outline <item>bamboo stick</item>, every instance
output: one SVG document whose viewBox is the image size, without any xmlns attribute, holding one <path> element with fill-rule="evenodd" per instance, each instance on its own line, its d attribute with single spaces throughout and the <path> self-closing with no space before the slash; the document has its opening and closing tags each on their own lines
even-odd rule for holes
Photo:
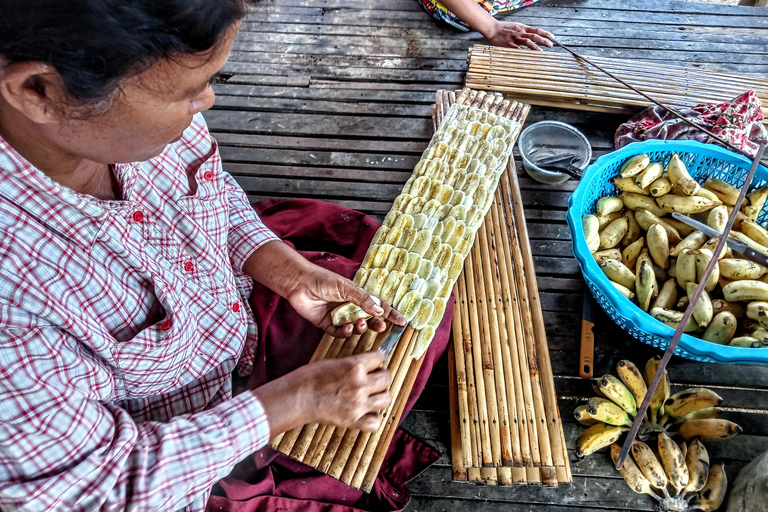
<svg viewBox="0 0 768 512">
<path fill-rule="evenodd" d="M 459 462 L 464 469 L 472 466 L 472 455 L 469 414 L 469 402 L 467 388 L 467 378 L 464 357 L 464 351 L 461 324 L 461 315 L 458 305 L 455 305 L 453 313 L 452 335 L 453 341 L 452 349 L 453 363 L 448 365 L 453 374 L 450 378 L 452 390 L 455 382 L 456 389 L 455 394 L 457 423 L 461 453 Z"/>
<path fill-rule="evenodd" d="M 451 459 L 453 480 L 462 481 L 467 481 L 468 477 L 468 468 L 471 464 L 465 464 L 465 457 L 469 450 L 469 446 L 463 446 L 464 437 L 460 431 L 460 425 L 462 422 L 458 394 L 458 388 L 459 384 L 456 368 L 455 350 L 454 346 L 449 344 L 447 349 L 448 365 L 448 379 L 451 426 Z"/>
<path fill-rule="evenodd" d="M 470 326 L 469 311 L 467 300 L 467 292 L 464 272 L 457 279 L 458 296 L 461 302 L 460 312 L 462 337 L 465 360 L 465 367 L 467 374 L 467 384 L 469 412 L 471 421 L 471 429 L 470 433 L 472 464 L 473 470 L 468 471 L 468 477 L 472 482 L 480 479 L 479 469 L 482 465 L 481 419 L 478 410 L 478 395 L 479 391 L 476 386 L 475 373 L 475 366 L 473 360 L 473 350 Z"/>
</svg>

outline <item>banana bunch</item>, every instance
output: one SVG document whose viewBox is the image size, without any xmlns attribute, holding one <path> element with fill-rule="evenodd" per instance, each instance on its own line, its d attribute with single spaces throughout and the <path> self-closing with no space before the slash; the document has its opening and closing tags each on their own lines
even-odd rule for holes
<svg viewBox="0 0 768 512">
<path fill-rule="evenodd" d="M 648 361 L 642 373 L 630 360 L 618 361 L 616 368 L 617 377 L 609 373 L 593 381 L 593 387 L 598 395 L 574 410 L 576 420 L 589 427 L 577 438 L 575 447 L 577 457 L 584 457 L 616 442 L 630 427 L 637 413 L 637 409 L 646 396 L 648 386 L 656 374 L 661 357 L 654 357 Z M 692 388 L 670 395 L 670 383 L 666 370 L 653 396 L 639 433 L 639 437 L 646 440 L 659 435 L 678 437 L 686 441 L 697 439 L 704 441 L 726 439 L 739 433 L 743 430 L 735 423 L 719 418 L 722 398 L 711 390 L 704 388 Z"/>
<path fill-rule="evenodd" d="M 451 107 L 418 164 L 375 235 L 354 281 L 374 296 L 390 304 L 403 314 L 418 333 L 412 357 L 419 358 L 428 347 L 442 318 L 453 287 L 463 268 L 464 259 L 472 247 L 475 235 L 492 203 L 500 175 L 504 171 L 521 123 L 473 107 L 455 104 Z M 355 304 L 347 303 L 332 311 L 333 325 L 340 325 L 370 316 Z"/>
<path fill-rule="evenodd" d="M 619 192 L 619 196 L 606 196 L 597 200 L 595 213 L 584 216 L 582 222 L 586 242 L 599 266 L 617 290 L 657 320 L 676 329 L 688 304 L 711 259 L 716 257 L 718 261 L 684 331 L 710 342 L 745 348 L 768 348 L 768 268 L 745 258 L 727 247 L 718 255 L 713 255 L 719 238 L 709 239 L 707 235 L 666 215 L 675 212 L 691 215 L 721 233 L 740 193 L 738 189 L 719 179 L 708 179 L 701 185 L 692 178 L 678 154 L 673 154 L 665 168 L 660 162 L 651 162 L 648 155 L 638 155 L 624 162 L 613 182 Z M 756 251 L 768 255 L 768 230 L 755 221 L 768 197 L 768 186 L 749 192 L 730 234 Z"/>
<path fill-rule="evenodd" d="M 683 441 L 678 444 L 663 432 L 658 435 L 655 450 L 643 441 L 635 441 L 631 448 L 631 457 L 627 457 L 620 472 L 624 479 L 633 491 L 653 497 L 658 503 L 658 510 L 683 512 L 690 510 L 715 511 L 723 504 L 727 488 L 727 477 L 722 463 L 710 464 L 708 452 L 700 440 L 696 439 L 687 444 Z M 611 456 L 615 464 L 621 449 L 620 445 L 614 443 L 611 447 Z"/>
</svg>

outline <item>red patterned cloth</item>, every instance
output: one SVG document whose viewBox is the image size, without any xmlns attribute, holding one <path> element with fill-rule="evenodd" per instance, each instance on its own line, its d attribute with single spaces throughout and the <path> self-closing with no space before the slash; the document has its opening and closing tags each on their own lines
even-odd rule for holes
<svg viewBox="0 0 768 512">
<path fill-rule="evenodd" d="M 729 102 L 700 104 L 690 108 L 677 110 L 685 117 L 709 130 L 716 135 L 734 144 L 754 156 L 760 143 L 768 142 L 768 132 L 761 121 L 764 117 L 761 107 L 761 102 L 755 91 L 748 91 Z M 651 107 L 641 112 L 619 127 L 615 135 L 615 147 L 618 149 L 632 142 L 652 139 L 675 140 L 695 140 L 701 142 L 718 144 L 709 135 L 693 127 L 659 107 Z"/>
<path fill-rule="evenodd" d="M 398 429 L 389 448 L 381 471 L 370 494 L 363 493 L 267 447 L 257 452 L 238 465 L 231 475 L 214 487 L 208 506 L 208 512 L 249 512 L 286 510 L 313 512 L 353 512 L 362 510 L 382 512 L 402 510 L 410 496 L 405 484 L 441 457 L 436 451 Z M 297 199 L 293 200 L 265 200 L 254 205 L 262 221 L 286 243 L 292 246 L 312 262 L 351 278 L 359 266 L 379 224 L 364 214 L 335 205 L 313 200 Z M 300 317 L 284 299 L 256 283 L 251 301 L 259 329 L 259 339 L 253 372 L 248 383 L 248 388 L 255 388 L 308 362 L 323 332 Z M 451 300 L 426 356 L 402 417 L 408 413 L 423 389 L 432 368 L 448 345 L 453 304 Z"/>
</svg>

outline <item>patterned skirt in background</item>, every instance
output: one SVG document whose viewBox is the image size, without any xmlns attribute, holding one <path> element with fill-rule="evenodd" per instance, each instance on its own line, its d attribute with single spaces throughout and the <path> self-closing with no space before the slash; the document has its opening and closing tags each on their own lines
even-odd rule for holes
<svg viewBox="0 0 768 512">
<path fill-rule="evenodd" d="M 447 23 L 463 31 L 468 31 L 471 29 L 464 22 L 437 0 L 419 0 L 427 12 L 436 19 Z M 533 4 L 539 0 L 473 0 L 482 7 L 492 16 L 511 12 L 518 9 Z"/>
</svg>

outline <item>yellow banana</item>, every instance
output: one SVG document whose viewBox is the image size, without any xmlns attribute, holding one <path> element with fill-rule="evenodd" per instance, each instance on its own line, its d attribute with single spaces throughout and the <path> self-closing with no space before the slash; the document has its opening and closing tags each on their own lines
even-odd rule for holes
<svg viewBox="0 0 768 512">
<path fill-rule="evenodd" d="M 635 399 L 636 404 L 641 404 L 647 392 L 647 386 L 639 369 L 630 360 L 620 360 L 617 364 L 616 371 L 620 379 L 633 395 Z"/>
<path fill-rule="evenodd" d="M 397 289 L 405 274 L 402 271 L 394 270 L 389 273 L 381 290 L 379 297 L 381 300 L 391 304 L 395 296 Z"/>
<path fill-rule="evenodd" d="M 694 505 L 704 512 L 712 512 L 718 510 L 721 506 L 725 498 L 727 487 L 727 477 L 725 473 L 723 463 L 716 463 L 710 467 L 707 480 L 704 486 L 699 493 L 699 501 Z"/>
<path fill-rule="evenodd" d="M 637 411 L 637 406 L 634 395 L 620 380 L 611 374 L 606 374 L 594 381 L 604 395 L 618 405 L 628 413 L 634 416 Z"/>
<path fill-rule="evenodd" d="M 711 191 L 707 189 L 702 187 L 693 195 L 695 195 L 707 198 L 721 204 L 723 203 L 717 195 Z"/>
<path fill-rule="evenodd" d="M 768 268 L 750 260 L 733 258 L 719 260 L 720 274 L 724 277 L 731 280 L 757 280 L 768 271 Z"/>
<path fill-rule="evenodd" d="M 616 220 L 622 217 L 621 212 L 613 212 L 603 216 L 597 215 L 599 230 L 602 230 L 610 224 Z"/>
<path fill-rule="evenodd" d="M 714 317 L 702 335 L 702 339 L 713 343 L 722 344 L 726 344 L 734 337 L 737 326 L 737 320 L 735 316 L 729 312 L 723 311 Z"/>
<path fill-rule="evenodd" d="M 635 295 L 636 294 L 624 286 L 620 284 L 613 281 L 610 281 L 613 286 L 623 295 L 628 299 L 630 300 L 634 299 Z"/>
<path fill-rule="evenodd" d="M 685 249 L 692 249 L 690 250 L 700 249 L 705 244 L 708 239 L 707 235 L 697 230 L 688 235 L 670 251 L 670 257 L 676 257 Z"/>
<path fill-rule="evenodd" d="M 617 248 L 614 248 L 606 250 L 600 251 L 593 253 L 593 257 L 598 264 L 601 262 L 609 259 L 622 260 L 622 252 Z"/>
<path fill-rule="evenodd" d="M 632 424 L 632 419 L 624 409 L 612 401 L 608 399 L 597 397 L 592 397 L 589 401 L 587 411 L 590 417 L 607 424 L 614 425 L 622 425 L 630 427 Z"/>
<path fill-rule="evenodd" d="M 589 240 L 599 235 L 599 221 L 597 216 L 592 214 L 588 214 L 582 218 L 582 225 L 584 233 L 585 239 Z"/>
<path fill-rule="evenodd" d="M 718 406 L 722 404 L 722 398 L 714 392 L 706 388 L 691 388 L 679 392 L 669 397 L 664 404 L 664 416 L 672 418 L 680 418 L 689 414 L 697 410 Z"/>
<path fill-rule="evenodd" d="M 743 303 L 737 302 L 729 302 L 723 299 L 716 299 L 712 301 L 713 309 L 713 313 L 716 315 L 723 311 L 727 311 L 731 313 L 738 319 L 743 318 L 746 313 L 746 308 Z"/>
<path fill-rule="evenodd" d="M 629 429 L 627 426 L 619 426 L 609 425 L 605 423 L 598 423 L 583 431 L 578 437 L 575 443 L 575 453 L 577 457 L 582 458 L 591 454 L 600 449 L 610 445 L 617 441 L 621 435 Z"/>
<path fill-rule="evenodd" d="M 627 231 L 622 241 L 622 246 L 627 246 L 634 242 L 642 236 L 642 231 L 635 218 L 635 214 L 632 210 L 628 210 L 625 214 L 625 218 L 627 219 L 628 227 Z"/>
<path fill-rule="evenodd" d="M 660 381 L 658 386 L 652 398 L 648 409 L 651 423 L 656 423 L 658 418 L 662 417 L 664 413 L 664 403 L 669 396 L 669 390 L 670 386 L 668 376 L 665 369 L 664 374 Z M 655 376 L 661 360 L 661 356 L 655 356 L 646 363 L 644 371 L 645 383 L 649 386 Z"/>
<path fill-rule="evenodd" d="M 610 280 L 620 284 L 628 289 L 633 290 L 635 285 L 635 276 L 633 272 L 622 263 L 616 260 L 607 260 L 600 263 L 599 266 L 605 274 Z"/>
<path fill-rule="evenodd" d="M 736 231 L 732 231 L 730 235 L 731 236 L 747 244 L 751 248 L 760 253 L 768 256 L 768 248 L 756 242 L 747 236 L 740 232 Z"/>
<path fill-rule="evenodd" d="M 604 196 L 597 200 L 596 205 L 597 216 L 605 216 L 611 213 L 620 211 L 624 208 L 624 204 L 618 197 L 612 196 Z"/>
<path fill-rule="evenodd" d="M 709 179 L 704 183 L 704 187 L 712 192 L 724 203 L 731 206 L 735 205 L 740 192 L 739 189 L 719 179 Z"/>
<path fill-rule="evenodd" d="M 768 283 L 754 280 L 742 280 L 730 283 L 723 287 L 723 293 L 724 299 L 730 302 L 741 301 L 747 302 L 756 301 L 768 301 Z"/>
<path fill-rule="evenodd" d="M 762 301 L 754 301 L 747 304 L 746 316 L 751 319 L 756 321 L 764 328 L 768 328 L 768 302 Z"/>
<path fill-rule="evenodd" d="M 609 249 L 617 246 L 626 233 L 628 226 L 626 218 L 620 217 L 608 225 L 600 234 L 600 244 L 603 249 Z"/>
<path fill-rule="evenodd" d="M 696 256 L 690 249 L 684 249 L 679 255 L 676 261 L 675 270 L 676 279 L 679 286 L 684 290 L 687 288 L 687 284 L 692 282 L 696 284 Z"/>
<path fill-rule="evenodd" d="M 720 238 L 719 236 L 708 240 L 701 248 L 709 250 L 713 255 Z M 732 253 L 730 248 L 726 244 L 722 250 L 717 260 L 720 260 L 726 257 L 731 257 Z"/>
<path fill-rule="evenodd" d="M 584 425 L 591 426 L 599 423 L 599 421 L 591 417 L 588 411 L 589 405 L 584 404 L 574 409 L 574 416 L 576 420 L 580 423 Z"/>
<path fill-rule="evenodd" d="M 650 255 L 656 265 L 657 265 L 663 269 L 667 268 L 669 264 L 669 241 L 666 232 L 663 227 L 658 224 L 651 225 L 646 235 Z"/>
<path fill-rule="evenodd" d="M 640 173 L 650 162 L 649 156 L 644 154 L 642 155 L 637 155 L 625 161 L 620 170 L 620 176 L 625 178 L 634 176 Z"/>
<path fill-rule="evenodd" d="M 659 197 L 668 193 L 669 193 L 672 188 L 672 184 L 670 180 L 667 176 L 662 176 L 656 180 L 650 185 L 648 189 L 653 197 Z"/>
<path fill-rule="evenodd" d="M 741 210 L 746 216 L 752 219 L 756 219 L 765 204 L 768 193 L 768 187 L 763 187 L 748 193 Z"/>
<path fill-rule="evenodd" d="M 641 265 L 636 275 L 636 284 L 635 289 L 638 305 L 643 311 L 648 311 L 654 293 L 658 293 L 658 288 L 656 278 L 653 269 L 645 260 Z"/>
<path fill-rule="evenodd" d="M 696 284 L 704 277 L 705 271 L 709 263 L 713 256 L 710 250 L 702 248 L 703 249 L 693 250 L 689 253 L 694 254 L 696 270 Z M 705 286 L 705 290 L 709 292 L 713 291 L 717 285 L 720 277 L 719 265 L 715 264 L 712 272 Z"/>
<path fill-rule="evenodd" d="M 679 490 L 683 489 L 689 482 L 689 474 L 685 459 L 681 449 L 666 433 L 660 432 L 657 437 L 658 449 L 659 457 L 668 479 L 669 484 Z"/>
<path fill-rule="evenodd" d="M 713 419 L 699 419 L 685 422 L 680 424 L 676 432 L 682 439 L 689 440 L 695 438 L 699 438 L 703 441 L 712 441 L 726 439 L 736 435 L 742 432 L 742 428 L 738 425 L 730 421 L 718 418 Z"/>
<path fill-rule="evenodd" d="M 655 181 L 662 177 L 664 169 L 661 164 L 654 162 L 645 167 L 640 173 L 635 176 L 636 185 L 642 189 L 648 188 Z"/>
<path fill-rule="evenodd" d="M 739 336 L 731 339 L 728 343 L 728 345 L 737 347 L 746 348 L 763 348 L 763 343 L 756 338 L 752 336 Z"/>
<path fill-rule="evenodd" d="M 627 457 L 620 472 L 625 481 L 634 492 L 642 494 L 653 494 L 650 484 L 637 465 L 631 457 Z M 615 465 L 621 450 L 621 446 L 617 444 L 611 444 L 611 457 Z"/>
<path fill-rule="evenodd" d="M 620 191 L 641 194 L 645 195 L 649 195 L 650 193 L 649 189 L 642 189 L 638 187 L 634 179 L 630 177 L 625 178 L 617 177 L 612 180 L 614 184 Z"/>
<path fill-rule="evenodd" d="M 690 421 L 702 419 L 711 419 L 719 417 L 722 412 L 721 408 L 715 407 L 706 407 L 694 411 L 680 418 L 675 419 L 674 423 L 682 423 L 686 421 Z"/>
<path fill-rule="evenodd" d="M 689 476 L 689 480 L 684 489 L 684 493 L 692 492 L 696 492 L 702 489 L 706 483 L 709 471 L 709 456 L 706 449 L 699 439 L 695 439 L 690 442 L 685 458 Z"/>
<path fill-rule="evenodd" d="M 696 229 L 682 222 L 672 218 L 664 218 L 665 222 L 676 230 L 683 237 L 687 236 Z"/>
<path fill-rule="evenodd" d="M 664 469 L 662 465 L 655 455 L 653 451 L 648 445 L 641 441 L 635 439 L 631 448 L 634 459 L 642 473 L 653 487 L 660 489 L 665 489 L 667 484 L 667 478 Z"/>
<path fill-rule="evenodd" d="M 673 309 L 677 300 L 677 285 L 674 278 L 670 278 L 665 282 L 660 291 L 653 304 L 654 309 L 655 308 Z"/>
<path fill-rule="evenodd" d="M 341 326 L 349 323 L 353 323 L 360 319 L 367 319 L 372 317 L 354 303 L 349 302 L 337 307 L 331 311 L 331 318 L 334 326 Z"/>
<path fill-rule="evenodd" d="M 723 232 L 728 219 L 728 213 L 726 205 L 719 205 L 711 210 L 708 214 L 707 219 L 707 225 L 716 231 Z"/>
<path fill-rule="evenodd" d="M 694 308 L 692 316 L 700 327 L 706 327 L 711 321 L 713 317 L 713 309 L 710 297 L 706 291 L 702 291 L 702 293 Z M 690 302 L 696 290 L 697 285 L 693 283 L 688 283 L 686 290 Z"/>
<path fill-rule="evenodd" d="M 699 196 L 688 196 L 672 194 L 668 194 L 656 199 L 658 206 L 664 211 L 668 213 L 678 212 L 684 214 L 691 214 L 705 211 L 715 207 L 719 204 L 709 199 Z"/>
<path fill-rule="evenodd" d="M 747 236 L 760 245 L 768 247 L 768 231 L 753 220 L 748 218 L 743 221 L 739 229 Z"/>
<path fill-rule="evenodd" d="M 640 228 L 646 231 L 650 230 L 651 226 L 655 224 L 661 225 L 667 233 L 667 237 L 670 243 L 675 244 L 679 243 L 682 240 L 678 231 L 668 223 L 668 219 L 663 219 L 651 212 L 643 208 L 639 208 L 635 213 L 635 218 Z"/>
<path fill-rule="evenodd" d="M 673 154 L 667 166 L 667 173 L 672 184 L 681 192 L 685 195 L 691 196 L 699 190 L 700 186 L 689 174 L 685 165 L 680 159 L 677 154 Z"/>
<path fill-rule="evenodd" d="M 628 192 L 624 192 L 619 195 L 625 206 L 629 209 L 635 211 L 642 208 L 647 210 L 658 217 L 664 216 L 667 212 L 659 206 L 654 198 L 645 195 Z"/>
<path fill-rule="evenodd" d="M 619 259 L 630 269 L 634 267 L 638 257 L 644 246 L 645 242 L 645 238 L 641 237 L 634 242 L 626 247 L 620 254 L 620 258 L 611 258 L 614 259 Z"/>
<path fill-rule="evenodd" d="M 650 312 L 652 317 L 669 326 L 674 329 L 676 329 L 683 317 L 683 312 L 665 309 L 663 308 L 652 308 Z M 697 330 L 699 327 L 693 318 L 690 318 L 683 332 L 691 332 Z"/>
</svg>

